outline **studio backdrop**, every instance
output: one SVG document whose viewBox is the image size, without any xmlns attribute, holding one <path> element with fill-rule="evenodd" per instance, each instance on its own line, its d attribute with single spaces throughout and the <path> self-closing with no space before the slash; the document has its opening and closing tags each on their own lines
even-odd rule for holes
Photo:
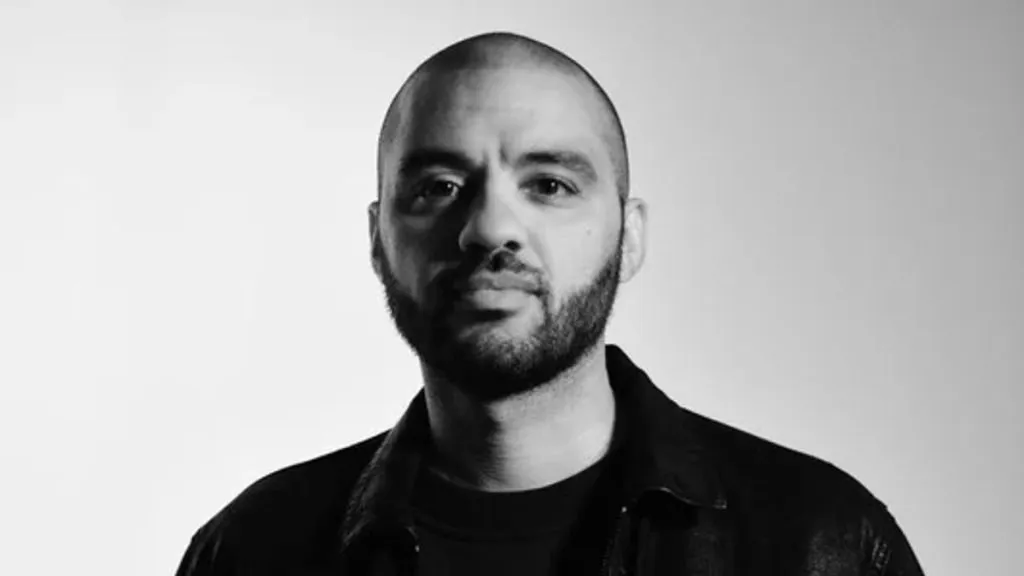
<svg viewBox="0 0 1024 576">
<path fill-rule="evenodd" d="M 830 461 L 853 474 L 893 510 L 929 576 L 1021 573 L 1012 561 L 1024 538 L 1022 393 L 1024 356 L 1024 6 L 1014 2 L 395 2 L 295 1 L 111 2 L 105 1 L 0 2 L 0 483 L 0 574 L 172 574 L 195 529 L 259 476 L 355 442 L 392 426 L 421 384 L 417 361 L 393 328 L 371 265 L 366 206 L 376 196 L 375 142 L 389 99 L 418 61 L 460 38 L 494 29 L 521 33 L 556 46 L 587 66 L 615 101 L 625 126 L 632 167 L 632 194 L 649 202 L 649 249 L 644 269 L 621 290 L 608 333 L 672 398 L 688 408 Z"/>
</svg>

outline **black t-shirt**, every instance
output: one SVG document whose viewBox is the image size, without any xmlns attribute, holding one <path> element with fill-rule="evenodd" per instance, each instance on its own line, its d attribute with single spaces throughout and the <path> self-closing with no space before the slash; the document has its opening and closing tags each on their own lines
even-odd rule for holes
<svg viewBox="0 0 1024 576">
<path fill-rule="evenodd" d="M 422 468 L 414 496 L 414 510 L 420 543 L 417 575 L 426 576 L 536 576 L 599 573 L 610 532 L 612 515 L 618 504 L 613 496 L 619 493 L 615 462 L 616 451 L 612 450 L 599 462 L 571 477 L 552 485 L 534 490 L 508 493 L 490 493 L 459 487 Z"/>
</svg>

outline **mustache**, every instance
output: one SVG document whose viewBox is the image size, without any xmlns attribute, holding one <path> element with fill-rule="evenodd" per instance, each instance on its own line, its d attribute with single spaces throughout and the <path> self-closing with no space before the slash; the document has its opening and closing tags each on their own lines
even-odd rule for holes
<svg viewBox="0 0 1024 576">
<path fill-rule="evenodd" d="M 446 269 L 439 273 L 435 279 L 435 284 L 445 296 L 471 290 L 492 289 L 496 290 L 515 289 L 536 294 L 543 294 L 547 292 L 547 287 L 540 272 L 520 260 L 511 251 L 500 249 L 483 257 L 467 258 L 451 268 Z"/>
</svg>

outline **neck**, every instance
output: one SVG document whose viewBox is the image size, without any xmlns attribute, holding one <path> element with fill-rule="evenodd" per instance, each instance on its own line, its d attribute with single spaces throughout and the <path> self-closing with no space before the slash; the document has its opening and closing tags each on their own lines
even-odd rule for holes
<svg viewBox="0 0 1024 576">
<path fill-rule="evenodd" d="M 482 402 L 466 394 L 451 383 L 427 376 L 425 384 L 425 400 L 435 449 L 429 464 L 435 472 L 460 485 L 489 492 L 521 491 L 543 487 L 572 476 L 600 460 L 607 451 L 611 441 L 615 417 L 615 401 L 606 369 L 604 344 L 600 343 L 570 371 L 523 394 L 494 401 Z"/>
</svg>

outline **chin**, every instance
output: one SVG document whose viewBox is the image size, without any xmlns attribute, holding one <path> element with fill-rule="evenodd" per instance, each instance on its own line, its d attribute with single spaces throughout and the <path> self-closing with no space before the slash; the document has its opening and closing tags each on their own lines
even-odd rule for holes
<svg viewBox="0 0 1024 576">
<path fill-rule="evenodd" d="M 470 345 L 474 342 L 479 342 L 486 346 L 520 346 L 525 345 L 535 340 L 543 322 L 532 314 L 521 313 L 506 317 L 487 320 L 479 320 L 457 324 L 451 328 L 454 339 Z"/>
<path fill-rule="evenodd" d="M 498 364 L 519 363 L 522 359 L 537 355 L 539 345 L 539 341 L 534 335 L 533 331 L 504 326 L 477 326 L 465 330 L 453 339 L 451 343 L 455 357 L 467 357 L 479 363 L 494 363 Z"/>
</svg>

